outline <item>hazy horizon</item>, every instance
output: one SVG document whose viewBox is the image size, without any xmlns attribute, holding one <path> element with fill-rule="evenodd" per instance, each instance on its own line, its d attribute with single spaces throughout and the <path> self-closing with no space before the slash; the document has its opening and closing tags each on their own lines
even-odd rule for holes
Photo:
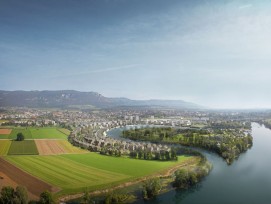
<svg viewBox="0 0 271 204">
<path fill-rule="evenodd" d="M 271 39 L 271 2 L 266 0 L 225 0 L 221 1 L 209 0 L 202 1 L 198 0 L 99 0 L 85 1 L 61 0 L 57 1 L 49 0 L 27 0 L 23 1 L 17 0 L 4 1 L 0 0 L 0 72 L 0 90 L 65 90 L 92 91 L 97 92 L 107 97 L 123 97 L 140 100 L 147 99 L 159 99 L 182 100 L 213 108 L 234 108 L 238 109 L 259 108 L 271 108 L 271 97 L 269 89 L 271 85 Z"/>
</svg>

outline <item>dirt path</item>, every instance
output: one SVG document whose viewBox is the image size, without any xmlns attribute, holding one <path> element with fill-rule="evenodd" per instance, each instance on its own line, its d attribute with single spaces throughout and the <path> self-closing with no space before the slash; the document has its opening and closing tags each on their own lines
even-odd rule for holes
<svg viewBox="0 0 271 204">
<path fill-rule="evenodd" d="M 128 182 L 123 183 L 116 186 L 101 190 L 97 190 L 90 193 L 90 195 L 94 195 L 95 196 L 100 194 L 104 194 L 114 190 L 121 189 L 144 181 L 148 179 L 157 177 L 162 178 L 166 178 L 173 175 L 173 173 L 182 167 L 187 166 L 194 165 L 198 163 L 200 159 L 199 158 L 195 158 L 193 159 L 188 161 L 172 167 L 168 169 L 163 171 L 146 177 L 142 177 L 138 179 Z M 62 202 L 68 201 L 70 200 L 79 198 L 83 196 L 83 193 L 78 193 L 80 194 L 69 195 L 59 198 L 59 201 Z"/>
<path fill-rule="evenodd" d="M 3 173 L 1 174 L 6 176 L 6 181 L 11 183 L 9 184 L 13 184 L 15 183 L 19 185 L 25 186 L 29 192 L 35 196 L 39 197 L 39 196 L 43 191 L 48 190 L 52 192 L 56 192 L 57 189 L 50 185 L 34 177 L 18 168 L 7 161 L 0 157 L 0 171 Z"/>
</svg>

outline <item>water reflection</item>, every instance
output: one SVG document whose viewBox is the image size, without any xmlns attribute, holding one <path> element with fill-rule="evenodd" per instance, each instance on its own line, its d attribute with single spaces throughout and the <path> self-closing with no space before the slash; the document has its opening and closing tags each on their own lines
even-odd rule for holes
<svg viewBox="0 0 271 204">
<path fill-rule="evenodd" d="M 253 123 L 252 125 L 253 147 L 245 153 L 240 156 L 238 160 L 231 165 L 229 167 L 224 160 L 215 154 L 205 151 L 201 151 L 213 165 L 213 169 L 209 175 L 198 185 L 191 189 L 182 191 L 178 190 L 177 191 L 173 190 L 164 194 L 160 195 L 154 200 L 136 202 L 139 203 L 143 203 L 152 204 L 156 203 L 160 204 L 164 203 L 169 204 L 173 203 L 176 204 L 218 204 L 216 203 L 223 204 L 267 204 L 271 203 L 271 195 L 270 191 L 271 187 L 271 163 L 269 159 L 271 156 L 271 130 L 259 125 L 260 124 Z M 114 131 L 114 136 L 118 137 L 123 129 L 119 129 Z"/>
</svg>

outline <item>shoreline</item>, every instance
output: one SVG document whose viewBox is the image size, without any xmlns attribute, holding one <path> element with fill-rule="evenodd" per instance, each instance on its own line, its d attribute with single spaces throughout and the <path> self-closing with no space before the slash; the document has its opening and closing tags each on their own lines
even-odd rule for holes
<svg viewBox="0 0 271 204">
<path fill-rule="evenodd" d="M 167 178 L 173 175 L 175 173 L 174 172 L 183 167 L 198 165 L 201 159 L 202 158 L 198 157 L 192 156 L 195 157 L 190 160 L 172 167 L 168 169 L 164 170 L 161 171 L 148 176 L 143 177 L 130 181 L 119 184 L 113 187 L 103 189 L 99 190 L 96 190 L 88 193 L 92 196 L 97 196 L 102 195 L 115 190 L 122 189 L 126 187 L 132 186 L 151 178 Z M 77 199 L 83 196 L 85 194 L 83 193 L 78 193 L 76 194 L 63 196 L 58 198 L 57 201 L 61 203 L 64 203 L 71 200 Z"/>
</svg>

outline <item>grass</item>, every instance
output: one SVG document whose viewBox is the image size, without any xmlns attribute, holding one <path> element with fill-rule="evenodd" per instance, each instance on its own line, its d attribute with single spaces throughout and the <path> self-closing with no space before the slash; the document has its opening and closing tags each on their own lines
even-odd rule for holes
<svg viewBox="0 0 271 204">
<path fill-rule="evenodd" d="M 29 132 L 29 128 L 14 128 L 10 134 L 8 138 L 11 139 L 15 139 L 17 138 L 17 134 L 20 133 L 22 133 L 24 135 L 25 139 L 32 139 L 32 135 L 30 131 Z"/>
<path fill-rule="evenodd" d="M 70 130 L 63 128 L 58 128 L 57 130 L 61 132 L 62 133 L 63 133 L 68 136 L 70 135 Z"/>
<path fill-rule="evenodd" d="M 29 127 L 27 128 L 13 128 L 11 134 L 9 135 L 0 135 L 1 138 L 4 139 L 16 139 L 18 133 L 21 132 L 25 137 L 25 139 L 67 139 L 67 135 L 65 134 L 69 131 L 61 127 L 61 132 L 58 128 L 52 127 Z"/>
<path fill-rule="evenodd" d="M 7 140 L 0 140 L 0 156 L 7 155 L 8 152 L 11 144 L 11 141 Z"/>
<path fill-rule="evenodd" d="M 158 172 L 185 161 L 191 157 L 180 156 L 178 162 L 162 162 L 154 161 L 136 160 L 122 157 L 120 158 L 105 156 L 95 153 L 87 153 L 89 154 L 73 155 L 41 156 L 10 156 L 5 158 L 12 163 L 27 172 L 53 185 L 61 188 L 62 190 L 58 195 L 70 193 L 75 193 L 84 191 L 85 188 L 92 190 L 109 187 L 114 184 L 118 184 L 122 182 L 131 180 Z"/>
<path fill-rule="evenodd" d="M 8 155 L 37 155 L 38 153 L 38 151 L 34 140 L 26 140 L 22 141 L 12 141 L 8 152 Z"/>
<path fill-rule="evenodd" d="M 66 140 L 58 140 L 57 142 L 69 153 L 76 154 L 89 153 L 89 151 L 87 150 L 82 149 L 78 147 L 74 146 L 69 142 Z"/>
<path fill-rule="evenodd" d="M 59 131 L 55 128 L 30 128 L 30 131 L 33 139 L 67 139 L 67 135 L 66 135 L 63 133 Z"/>
<path fill-rule="evenodd" d="M 122 157 L 121 158 L 109 156 L 104 156 L 97 153 L 89 153 L 91 154 L 77 155 L 63 155 L 63 157 L 68 158 L 73 161 L 86 165 L 95 167 L 96 168 L 103 169 L 118 173 L 123 173 L 129 175 L 134 178 L 147 175 L 167 168 L 185 160 L 190 157 L 180 156 L 178 162 L 170 161 L 149 161 L 145 160 L 133 159 Z"/>
</svg>

